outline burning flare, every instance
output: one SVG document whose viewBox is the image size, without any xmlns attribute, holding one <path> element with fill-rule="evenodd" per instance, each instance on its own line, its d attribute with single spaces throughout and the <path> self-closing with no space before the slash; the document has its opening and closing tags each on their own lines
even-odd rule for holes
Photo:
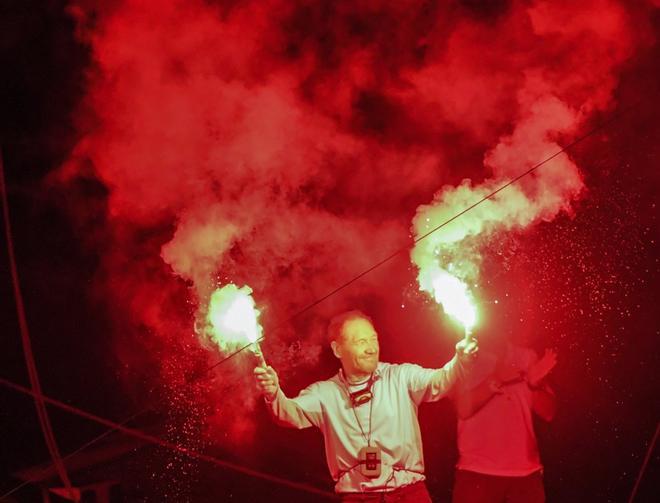
<svg viewBox="0 0 660 503">
<path fill-rule="evenodd" d="M 464 328 L 467 335 L 471 333 L 477 321 L 477 310 L 473 296 L 466 283 L 461 280 L 436 264 L 433 264 L 428 267 L 420 270 L 418 278 L 421 290 L 429 292 L 438 303 L 442 305 L 445 313 L 460 323 Z"/>
<path fill-rule="evenodd" d="M 206 316 L 206 323 L 205 334 L 223 351 L 230 351 L 250 343 L 254 344 L 256 354 L 258 349 L 258 342 L 261 338 L 263 330 L 258 320 L 260 312 L 256 307 L 252 294 L 252 289 L 247 285 L 240 288 L 230 283 L 214 291 L 211 295 Z"/>
</svg>

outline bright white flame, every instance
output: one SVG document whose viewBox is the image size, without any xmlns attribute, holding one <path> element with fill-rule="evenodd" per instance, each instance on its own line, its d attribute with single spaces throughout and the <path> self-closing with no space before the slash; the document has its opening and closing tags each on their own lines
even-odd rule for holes
<svg viewBox="0 0 660 503">
<path fill-rule="evenodd" d="M 225 349 L 231 345 L 243 345 L 256 342 L 262 337 L 262 328 L 258 321 L 259 312 L 252 297 L 252 289 L 247 285 L 240 288 L 233 284 L 228 284 L 223 287 L 215 290 L 211 295 L 207 315 L 207 333 L 221 349 Z"/>
<path fill-rule="evenodd" d="M 442 305 L 444 310 L 448 315 L 462 324 L 466 332 L 471 332 L 477 321 L 477 309 L 472 295 L 466 283 L 437 265 L 420 270 L 419 279 L 420 289 L 431 293 L 436 301 Z"/>
</svg>

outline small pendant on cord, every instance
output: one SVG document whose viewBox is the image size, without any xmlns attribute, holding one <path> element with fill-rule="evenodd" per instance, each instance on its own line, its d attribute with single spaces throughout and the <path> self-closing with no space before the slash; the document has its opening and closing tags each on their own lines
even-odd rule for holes
<svg viewBox="0 0 660 503">
<path fill-rule="evenodd" d="M 359 450 L 358 458 L 362 475 L 369 478 L 376 478 L 380 476 L 381 472 L 381 449 L 378 447 L 366 446 Z"/>
</svg>

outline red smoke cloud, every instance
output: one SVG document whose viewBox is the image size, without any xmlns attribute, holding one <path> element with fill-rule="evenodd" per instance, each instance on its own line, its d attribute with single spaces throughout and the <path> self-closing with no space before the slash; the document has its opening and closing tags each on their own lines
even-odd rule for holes
<svg viewBox="0 0 660 503">
<path fill-rule="evenodd" d="M 91 175 L 108 188 L 104 251 L 97 287 L 116 311 L 119 328 L 117 347 L 123 361 L 140 376 L 153 375 L 181 382 L 192 367 L 215 362 L 220 356 L 194 334 L 195 314 L 215 287 L 228 282 L 250 285 L 262 310 L 265 332 L 299 309 L 408 242 L 410 222 L 420 204 L 428 203 L 441 187 L 471 176 L 474 183 L 513 177 L 555 151 L 560 142 L 579 133 L 593 113 L 611 108 L 620 68 L 644 40 L 643 9 L 633 15 L 621 1 L 593 0 L 582 2 L 497 2 L 486 8 L 472 2 L 318 2 L 296 1 L 206 2 L 199 0 L 117 0 L 101 6 L 78 3 L 72 8 L 92 55 L 77 147 L 59 174 L 63 184 Z M 318 355 L 325 317 L 351 303 L 343 296 L 323 304 L 298 325 L 272 335 L 266 349 L 275 365 L 313 361 Z M 546 196 L 556 198 L 547 218 L 566 208 L 583 188 L 578 168 L 565 155 L 563 165 L 521 185 L 532 203 Z M 352 288 L 351 294 L 385 299 L 414 280 L 414 271 L 401 270 L 393 276 L 369 275 Z M 211 430 L 239 439 L 251 428 L 245 419 L 229 421 L 217 408 Z M 406 326 L 406 315 L 382 313 L 396 328 Z M 232 378 L 243 376 L 248 390 L 250 373 L 239 367 Z M 216 401 L 223 387 L 216 383 L 208 391 Z M 249 409 L 255 401 L 250 396 L 241 402 Z"/>
</svg>

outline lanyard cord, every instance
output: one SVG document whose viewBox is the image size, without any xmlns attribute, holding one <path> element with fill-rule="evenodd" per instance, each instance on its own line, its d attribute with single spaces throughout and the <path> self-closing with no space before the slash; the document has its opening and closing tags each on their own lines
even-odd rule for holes
<svg viewBox="0 0 660 503">
<path fill-rule="evenodd" d="M 356 412 L 355 406 L 351 402 L 352 409 L 361 433 L 363 437 L 366 441 L 368 446 L 370 446 L 370 442 L 372 430 L 372 416 L 373 404 L 374 398 L 372 397 L 370 401 L 369 414 L 369 425 L 368 436 L 365 434 L 360 421 Z M 350 400 L 350 395 L 349 398 Z"/>
<path fill-rule="evenodd" d="M 368 435 L 366 435 L 359 419 L 352 399 L 348 381 L 346 381 L 345 391 L 347 394 L 347 398 L 348 398 L 362 436 L 365 440 L 367 442 L 367 446 L 370 447 L 370 443 L 372 431 L 372 419 L 373 403 L 374 399 L 373 392 L 370 400 L 369 415 L 369 426 Z M 374 382 L 374 375 L 372 374 L 369 379 L 367 385 L 365 389 L 369 389 L 371 393 L 373 388 Z"/>
</svg>

